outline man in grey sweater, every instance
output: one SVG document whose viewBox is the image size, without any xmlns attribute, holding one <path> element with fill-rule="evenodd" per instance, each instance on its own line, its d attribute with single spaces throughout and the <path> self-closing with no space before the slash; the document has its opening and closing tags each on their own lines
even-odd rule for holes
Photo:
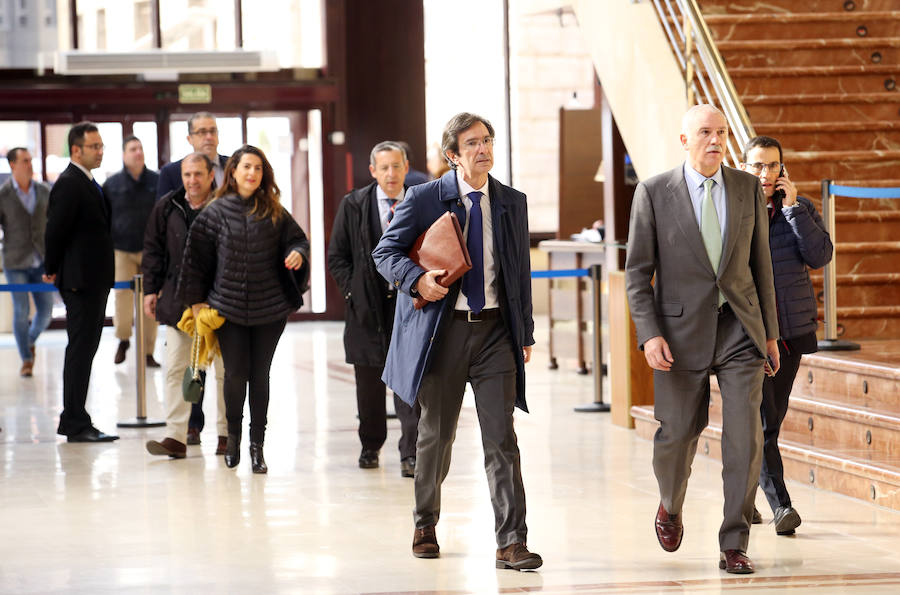
<svg viewBox="0 0 900 595">
<path fill-rule="evenodd" d="M 49 189 L 45 184 L 33 180 L 32 156 L 26 148 L 16 147 L 8 151 L 7 155 L 12 175 L 0 188 L 0 226 L 3 230 L 3 268 L 8 282 L 12 284 L 42 283 L 41 277 L 44 272 L 44 231 L 46 226 Z M 53 292 L 32 292 L 36 313 L 29 326 L 30 305 L 27 292 L 13 292 L 13 330 L 20 356 L 23 362 L 19 375 L 31 378 L 33 371 L 36 338 L 48 327 L 51 318 L 53 302 Z"/>
</svg>

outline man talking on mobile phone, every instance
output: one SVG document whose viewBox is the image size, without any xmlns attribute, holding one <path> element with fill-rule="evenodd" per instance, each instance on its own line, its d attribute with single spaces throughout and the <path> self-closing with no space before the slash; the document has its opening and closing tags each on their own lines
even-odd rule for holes
<svg viewBox="0 0 900 595">
<path fill-rule="evenodd" d="M 780 429 L 788 408 L 789 397 L 802 355 L 817 351 L 817 303 L 808 270 L 821 268 L 833 258 L 833 245 L 823 222 L 810 199 L 799 196 L 784 167 L 782 146 L 775 138 L 758 136 L 747 142 L 742 155 L 741 169 L 758 177 L 767 201 L 769 220 L 769 240 L 772 257 L 779 327 L 780 369 L 764 377 L 760 410 L 763 432 L 763 451 L 759 483 L 774 514 L 773 524 L 778 535 L 793 535 L 802 519 L 793 507 L 784 480 L 784 471 L 778 444 Z M 761 514 L 754 508 L 753 523 L 762 523 Z"/>
</svg>

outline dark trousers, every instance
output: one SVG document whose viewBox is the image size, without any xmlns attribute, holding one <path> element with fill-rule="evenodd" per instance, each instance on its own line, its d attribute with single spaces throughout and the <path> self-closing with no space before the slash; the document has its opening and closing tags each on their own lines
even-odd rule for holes
<svg viewBox="0 0 900 595">
<path fill-rule="evenodd" d="M 228 434 L 241 435 L 244 401 L 249 389 L 250 431 L 250 442 L 264 443 L 270 387 L 269 375 L 272 361 L 277 345 L 286 325 L 286 318 L 271 323 L 253 326 L 245 326 L 226 321 L 216 332 L 221 349 L 225 371 L 224 386 L 223 390 L 227 416 Z"/>
<path fill-rule="evenodd" d="M 495 519 L 495 534 L 498 547 L 504 547 L 517 542 L 527 542 L 525 493 L 521 473 L 520 456 L 513 424 L 513 414 L 516 397 L 516 372 L 513 348 L 507 329 L 501 319 L 474 323 L 454 319 L 447 325 L 434 349 L 430 369 L 424 376 L 418 397 L 421 407 L 415 480 L 415 527 L 420 528 L 438 523 L 441 506 L 441 487 L 450 467 L 452 448 L 467 380 L 472 385 L 483 444 L 484 461 Z"/>
<path fill-rule="evenodd" d="M 773 512 L 779 507 L 791 507 L 791 500 L 785 485 L 783 464 L 778 445 L 778 440 L 782 423 L 788 410 L 789 398 L 796 375 L 798 371 L 802 355 L 799 351 L 791 352 L 786 349 L 783 341 L 779 340 L 780 368 L 775 377 L 766 377 L 763 382 L 762 399 L 760 410 L 763 433 L 763 452 L 759 483 Z"/>
<path fill-rule="evenodd" d="M 760 465 L 762 436 L 758 413 L 760 402 L 764 360 L 729 307 L 718 317 L 716 345 L 710 369 L 654 371 L 655 401 L 655 417 L 661 424 L 654 437 L 653 467 L 658 482 L 662 504 L 669 513 L 677 514 L 681 512 L 699 436 L 707 424 L 710 393 L 709 373 L 716 373 L 722 399 L 722 445 L 724 508 L 719 534 L 720 549 L 747 549 L 753 505 Z M 673 353 L 677 365 L 679 356 Z"/>
<path fill-rule="evenodd" d="M 204 396 L 202 393 L 200 399 L 197 403 L 192 403 L 188 426 L 189 429 L 196 429 L 199 433 L 204 429 L 205 423 L 205 415 L 202 408 L 203 404 Z"/>
<path fill-rule="evenodd" d="M 359 422 L 359 437 L 363 449 L 378 450 L 382 447 L 387 437 L 386 392 L 385 384 L 381 379 L 382 367 L 354 365 Z M 417 427 L 421 410 L 418 403 L 411 408 L 394 393 L 393 400 L 396 413 L 401 425 L 401 436 L 398 444 L 401 459 L 416 455 Z"/>
<path fill-rule="evenodd" d="M 68 341 L 65 353 L 63 375 L 63 409 L 61 413 L 57 434 L 69 436 L 76 435 L 92 426 L 91 418 L 85 407 L 93 360 L 99 344 L 105 317 L 105 309 L 110 288 L 81 290 L 59 290 L 66 307 L 66 328 Z"/>
</svg>

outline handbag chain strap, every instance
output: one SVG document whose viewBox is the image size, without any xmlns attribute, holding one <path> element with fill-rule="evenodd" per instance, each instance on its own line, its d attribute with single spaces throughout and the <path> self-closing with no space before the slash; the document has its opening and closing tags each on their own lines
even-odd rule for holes
<svg viewBox="0 0 900 595">
<path fill-rule="evenodd" d="M 200 347 L 200 338 L 199 333 L 196 328 L 196 320 L 195 323 L 195 327 L 192 342 L 191 361 L 191 365 L 193 372 L 193 379 L 198 380 L 200 379 L 199 359 Z"/>
</svg>

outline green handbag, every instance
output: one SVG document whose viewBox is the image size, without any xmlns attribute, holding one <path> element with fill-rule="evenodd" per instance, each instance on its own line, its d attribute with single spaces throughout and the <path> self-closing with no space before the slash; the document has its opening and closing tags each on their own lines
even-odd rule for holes
<svg viewBox="0 0 900 595">
<path fill-rule="evenodd" d="M 200 339 L 199 334 L 195 332 L 192 343 L 190 364 L 186 368 L 182 382 L 182 391 L 184 400 L 191 403 L 198 403 L 202 397 L 204 390 L 205 380 L 204 375 L 199 366 L 199 357 Z"/>
</svg>

